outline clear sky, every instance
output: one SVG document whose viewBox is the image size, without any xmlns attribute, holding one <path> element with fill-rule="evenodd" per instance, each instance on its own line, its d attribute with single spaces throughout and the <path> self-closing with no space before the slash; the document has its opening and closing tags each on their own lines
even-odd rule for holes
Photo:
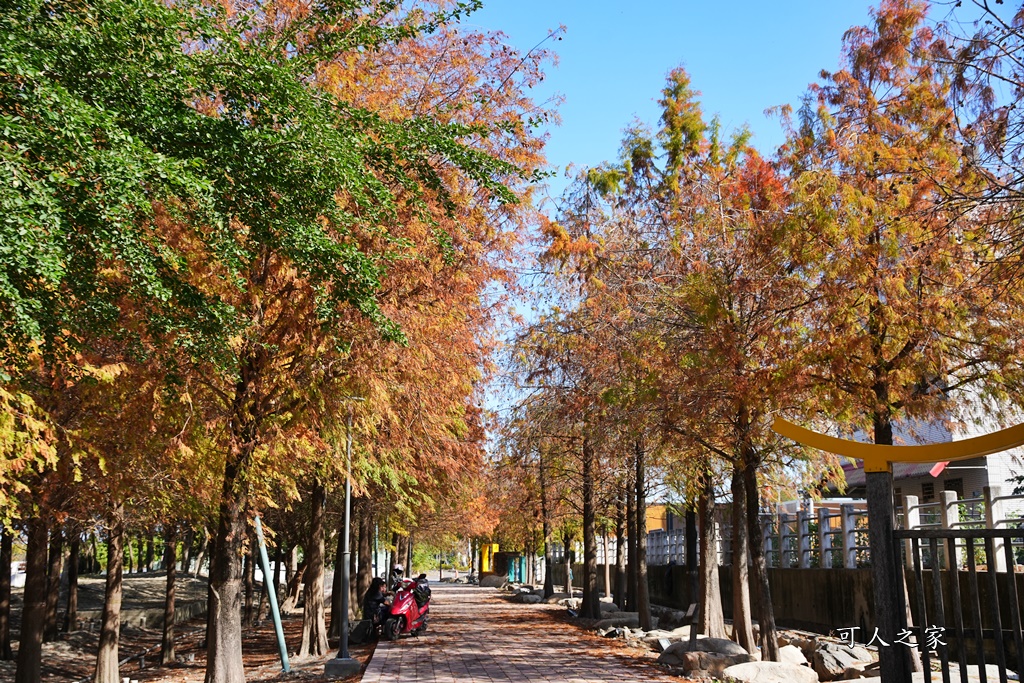
<svg viewBox="0 0 1024 683">
<path fill-rule="evenodd" d="M 616 158 L 622 130 L 636 118 L 653 125 L 658 119 L 657 101 L 667 73 L 680 64 L 690 72 L 694 88 L 701 91 L 705 115 L 719 114 L 726 132 L 746 123 L 754 133 L 753 143 L 767 156 L 782 140 L 780 122 L 763 114 L 766 108 L 781 104 L 799 105 L 801 96 L 821 70 L 837 68 L 843 33 L 852 26 L 868 24 L 871 2 L 863 0 L 642 0 L 631 2 L 607 0 L 484 0 L 485 7 L 465 20 L 468 25 L 506 33 L 509 44 L 525 52 L 562 24 L 567 27 L 562 41 L 545 43 L 559 54 L 559 65 L 550 69 L 534 100 L 542 101 L 556 93 L 565 98 L 559 109 L 562 125 L 551 130 L 547 154 L 552 166 L 562 172 L 569 163 L 585 167 Z M 552 192 L 559 192 L 566 182 L 552 180 Z"/>
</svg>

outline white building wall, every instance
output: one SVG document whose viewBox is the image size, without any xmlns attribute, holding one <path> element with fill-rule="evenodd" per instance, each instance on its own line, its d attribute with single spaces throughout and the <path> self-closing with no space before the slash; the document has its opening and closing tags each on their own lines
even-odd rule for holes
<svg viewBox="0 0 1024 683">
<path fill-rule="evenodd" d="M 994 404 L 985 401 L 974 389 L 968 391 L 967 399 L 961 408 L 960 423 L 953 429 L 953 440 L 961 440 L 995 432 L 1009 425 L 1024 422 L 1024 413 L 1018 410 L 1003 409 L 1002 422 L 993 414 L 1001 411 L 994 409 Z M 1010 495 L 1017 484 L 1010 479 L 1024 473 L 1024 448 L 1017 448 L 990 455 L 985 458 L 986 470 L 978 470 L 981 474 L 976 478 L 971 476 L 971 492 L 966 487 L 970 470 L 952 470 L 964 473 L 965 488 L 964 495 L 968 497 L 980 496 L 984 486 L 1001 486 L 1003 495 Z M 1024 515 L 1024 503 L 1013 501 L 1005 501 L 1008 515 Z M 954 462 L 949 465 L 954 468 L 962 463 Z"/>
</svg>

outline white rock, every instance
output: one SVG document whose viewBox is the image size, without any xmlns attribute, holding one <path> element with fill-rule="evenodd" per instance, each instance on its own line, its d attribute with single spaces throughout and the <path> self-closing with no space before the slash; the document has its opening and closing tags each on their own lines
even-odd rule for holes
<svg viewBox="0 0 1024 683">
<path fill-rule="evenodd" d="M 808 664 L 808 660 L 804 655 L 801 649 L 794 645 L 788 644 L 783 646 L 779 649 L 780 659 L 781 662 L 797 665 L 804 665 Z"/>
<path fill-rule="evenodd" d="M 733 678 L 744 683 L 818 683 L 818 675 L 809 667 L 779 662 L 766 661 L 739 664 L 728 667 L 723 672 L 724 676 Z"/>
</svg>

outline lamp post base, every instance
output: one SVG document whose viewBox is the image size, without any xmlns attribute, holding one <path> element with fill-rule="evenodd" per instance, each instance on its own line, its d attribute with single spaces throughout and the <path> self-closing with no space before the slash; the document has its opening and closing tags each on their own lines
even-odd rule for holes
<svg viewBox="0 0 1024 683">
<path fill-rule="evenodd" d="M 324 675 L 328 679 L 340 679 L 360 673 L 361 665 L 359 661 L 350 657 L 346 658 L 336 657 L 326 662 Z"/>
</svg>

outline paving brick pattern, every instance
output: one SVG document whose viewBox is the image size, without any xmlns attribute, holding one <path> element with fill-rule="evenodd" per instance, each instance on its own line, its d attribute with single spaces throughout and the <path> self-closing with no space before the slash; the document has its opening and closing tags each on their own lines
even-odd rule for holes
<svg viewBox="0 0 1024 683">
<path fill-rule="evenodd" d="M 362 678 L 362 683 L 469 683 L 526 683 L 551 681 L 575 683 L 638 683 L 650 681 L 678 681 L 655 667 L 632 658 L 614 645 L 556 620 L 551 613 L 565 608 L 543 605 L 509 604 L 495 589 L 442 584 L 434 586 L 429 631 L 418 637 L 404 636 L 397 642 L 379 644 Z"/>
</svg>

